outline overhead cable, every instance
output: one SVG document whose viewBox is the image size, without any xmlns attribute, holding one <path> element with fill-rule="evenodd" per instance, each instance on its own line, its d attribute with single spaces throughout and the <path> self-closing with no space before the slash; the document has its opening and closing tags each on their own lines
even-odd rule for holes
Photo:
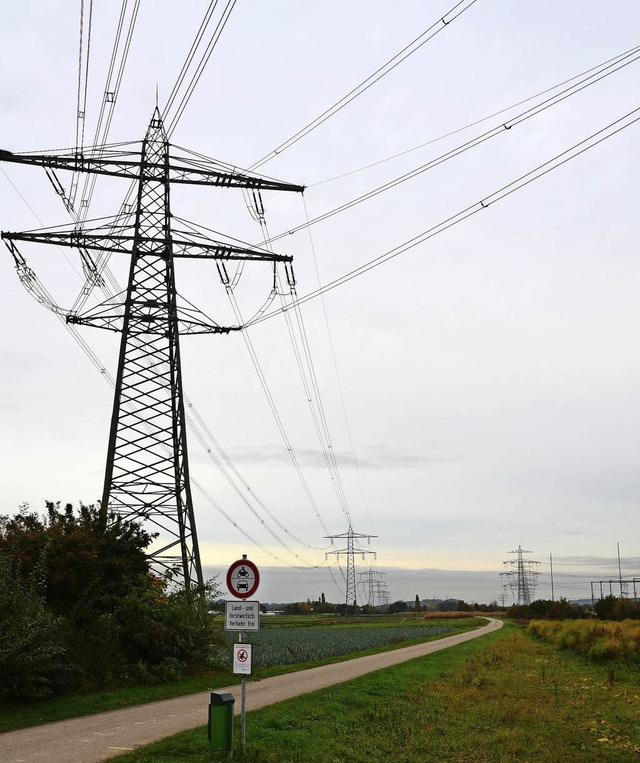
<svg viewBox="0 0 640 763">
<path fill-rule="evenodd" d="M 323 221 L 364 202 L 446 162 L 488 141 L 535 117 L 556 105 L 603 80 L 620 70 L 640 60 L 640 45 L 612 64 L 600 68 L 594 73 L 536 105 L 521 112 L 506 122 L 496 126 L 474 137 L 462 144 L 397 177 L 343 204 L 295 227 L 269 238 L 271 243 Z M 267 244 L 266 240 L 258 245 L 263 246 Z"/>
<path fill-rule="evenodd" d="M 91 41 L 93 0 L 89 0 L 88 16 L 85 20 L 85 1 L 81 0 L 80 11 L 78 69 L 75 148 L 80 153 L 84 146 L 89 72 Z M 75 171 L 72 175 L 68 199 L 70 208 L 74 208 L 79 174 Z M 85 50 L 85 38 L 86 40 L 86 53 Z"/>
<path fill-rule="evenodd" d="M 560 167 L 640 121 L 640 106 L 547 161 L 469 206 L 428 229 L 314 291 L 298 299 L 298 304 L 302 304 L 338 287 L 430 239 L 520 190 L 547 174 Z M 288 305 L 279 310 L 273 311 L 256 320 L 256 324 L 280 314 L 285 310 L 293 309 L 293 305 Z"/>
<path fill-rule="evenodd" d="M 640 46 L 636 46 L 603 62 L 567 79 L 508 106 L 481 118 L 417 145 L 373 162 L 328 178 L 307 184 L 307 189 L 339 180 L 389 162 L 446 139 L 496 117 L 509 112 L 516 108 L 551 92 L 577 79 L 628 56 L 640 50 Z"/>
<path fill-rule="evenodd" d="M 299 141 L 366 91 L 458 18 L 466 11 L 475 4 L 476 0 L 460 0 L 442 17 L 430 26 L 411 42 L 368 77 L 325 111 L 269 153 L 253 164 L 249 169 L 254 170 L 271 160 Z M 460 6 L 465 6 L 459 10 Z"/>
<path fill-rule="evenodd" d="M 371 517 L 367 500 L 365 494 L 360 472 L 359 463 L 356 454 L 342 385 L 327 311 L 326 302 L 321 294 L 321 303 L 330 349 L 335 374 L 340 398 L 344 421 L 350 447 L 351 455 L 360 491 L 362 502 L 370 522 L 371 522 Z M 315 245 L 312 233 L 311 227 L 308 228 L 309 241 L 311 249 L 318 286 L 321 287 L 321 281 Z M 309 221 L 309 217 L 305 198 L 303 195 L 302 200 L 307 222 Z"/>
<path fill-rule="evenodd" d="M 347 500 L 334 450 L 315 369 L 301 310 L 294 310 L 295 326 L 286 312 L 285 320 L 306 399 L 308 403 L 323 457 L 339 504 L 348 525 L 352 524 Z M 269 236 L 264 207 L 259 191 L 252 197 L 250 206 L 254 207 L 252 216 L 259 224 L 268 242 Z M 287 272 L 287 283 L 290 296 L 294 302 L 296 298 L 295 285 L 295 277 L 291 268 Z M 281 285 L 278 291 L 283 301 L 287 298 L 285 290 Z M 278 270 L 274 270 L 274 276 L 280 286 Z M 268 248 L 273 251 L 271 244 L 267 244 Z"/>
<path fill-rule="evenodd" d="M 167 128 L 167 135 L 170 137 L 175 129 L 196 87 L 214 49 L 228 21 L 230 15 L 234 7 L 236 0 L 228 0 L 218 23 L 193 76 L 190 81 L 186 92 L 181 99 L 176 111 L 169 121 Z"/>
</svg>

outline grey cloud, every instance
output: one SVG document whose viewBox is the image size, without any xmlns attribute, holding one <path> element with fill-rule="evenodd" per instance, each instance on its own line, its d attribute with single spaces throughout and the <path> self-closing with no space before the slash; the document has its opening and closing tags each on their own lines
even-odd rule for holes
<svg viewBox="0 0 640 763">
<path fill-rule="evenodd" d="M 423 452 L 406 453 L 398 451 L 386 445 L 366 447 L 356 454 L 358 468 L 364 469 L 409 468 L 422 468 L 438 464 L 444 464 L 461 460 L 460 454 L 433 447 Z M 287 451 L 277 445 L 237 449 L 229 455 L 235 463 L 283 465 L 291 463 Z M 302 467 L 322 468 L 326 465 L 324 455 L 318 450 L 301 448 L 294 450 L 297 461 Z M 346 452 L 333 451 L 339 468 L 354 468 L 354 461 L 352 456 Z"/>
</svg>

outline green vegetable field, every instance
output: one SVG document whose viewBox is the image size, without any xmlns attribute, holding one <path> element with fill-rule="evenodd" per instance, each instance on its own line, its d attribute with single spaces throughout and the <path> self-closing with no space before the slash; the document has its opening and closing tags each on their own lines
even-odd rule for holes
<svg viewBox="0 0 640 763">
<path fill-rule="evenodd" d="M 442 625 L 411 625 L 370 628 L 355 627 L 283 628 L 266 628 L 251 634 L 245 639 L 254 645 L 254 667 L 265 667 L 310 662 L 401 643 L 411 640 L 423 640 L 447 635 L 454 632 L 453 628 Z"/>
</svg>

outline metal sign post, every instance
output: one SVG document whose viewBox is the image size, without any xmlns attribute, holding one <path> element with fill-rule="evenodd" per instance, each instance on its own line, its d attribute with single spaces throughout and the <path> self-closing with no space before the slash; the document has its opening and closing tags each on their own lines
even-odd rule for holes
<svg viewBox="0 0 640 763">
<path fill-rule="evenodd" d="M 241 749 L 244 754 L 246 745 L 246 675 L 251 675 L 253 658 L 253 646 L 243 640 L 243 631 L 258 631 L 260 626 L 260 606 L 258 601 L 246 601 L 250 596 L 254 594 L 259 585 L 260 579 L 258 568 L 243 555 L 242 559 L 235 562 L 229 567 L 226 578 L 227 587 L 232 595 L 242 601 L 225 601 L 225 630 L 238 631 L 238 643 L 234 644 L 233 665 L 233 673 L 241 675 Z"/>
</svg>

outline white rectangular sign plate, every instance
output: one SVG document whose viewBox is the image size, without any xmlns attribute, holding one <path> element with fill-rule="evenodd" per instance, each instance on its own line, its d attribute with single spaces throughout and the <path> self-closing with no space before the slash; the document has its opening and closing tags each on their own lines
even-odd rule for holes
<svg viewBox="0 0 640 763">
<path fill-rule="evenodd" d="M 233 660 L 233 674 L 240 675 L 251 675 L 252 669 L 252 645 L 249 643 L 234 643 Z"/>
<path fill-rule="evenodd" d="M 258 601 L 237 600 L 239 601 L 225 601 L 225 630 L 230 631 L 256 631 L 260 629 L 260 606 Z"/>
</svg>

